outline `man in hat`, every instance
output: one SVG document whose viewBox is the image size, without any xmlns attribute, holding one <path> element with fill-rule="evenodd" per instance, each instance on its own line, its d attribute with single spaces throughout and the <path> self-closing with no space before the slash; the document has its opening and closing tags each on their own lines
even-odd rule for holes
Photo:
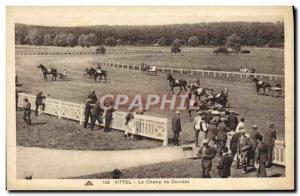
<svg viewBox="0 0 300 196">
<path fill-rule="evenodd" d="M 276 132 L 274 124 L 270 124 L 269 127 L 268 131 L 265 133 L 265 137 L 264 138 L 265 142 L 268 146 L 268 156 L 267 167 L 271 167 L 272 166 L 273 156 L 273 150 L 276 138 Z"/>
<path fill-rule="evenodd" d="M 100 106 L 99 99 L 94 106 L 94 107 L 91 113 L 91 130 L 93 130 L 97 119 L 97 122 L 98 120 L 99 125 L 103 123 L 102 120 L 102 116 L 104 111 Z M 99 126 L 99 128 L 98 131 L 100 128 Z"/>
<path fill-rule="evenodd" d="M 257 138 L 258 142 L 255 154 L 255 162 L 259 164 L 257 171 L 257 177 L 266 177 L 266 163 L 268 160 L 268 145 L 263 142 L 263 136 L 259 135 Z"/>
<path fill-rule="evenodd" d="M 31 104 L 28 100 L 28 98 L 25 98 L 24 101 L 25 101 L 24 104 L 23 109 L 24 107 L 24 113 L 23 118 L 25 122 L 29 125 L 31 125 L 31 116 L 30 118 L 31 110 Z"/>
<path fill-rule="evenodd" d="M 227 126 L 229 127 L 230 131 L 235 131 L 238 123 L 238 119 L 233 110 L 230 110 L 229 113 L 229 117 L 228 115 L 227 119 L 226 123 L 227 121 Z"/>
<path fill-rule="evenodd" d="M 207 138 L 209 142 L 210 143 L 214 144 L 215 142 L 217 131 L 217 125 L 216 127 L 217 122 L 216 119 L 212 119 L 209 125 L 208 124 L 207 133 Z"/>
<path fill-rule="evenodd" d="M 219 161 L 219 163 L 217 167 L 218 170 L 219 168 L 219 174 L 221 178 L 229 178 L 227 177 L 231 176 L 231 166 L 233 161 L 233 157 L 228 153 L 228 147 L 225 146 L 222 151 L 223 151 L 222 155 Z"/>
<path fill-rule="evenodd" d="M 256 130 L 258 129 L 257 125 L 253 125 L 252 127 L 252 131 L 250 131 L 249 135 L 251 146 L 251 148 L 249 152 L 250 166 L 254 166 L 254 157 L 258 141 L 257 142 L 258 138 L 258 137 L 262 137 L 262 135 Z"/>
<path fill-rule="evenodd" d="M 39 106 L 42 106 L 42 111 L 46 110 L 45 109 L 45 103 L 43 103 L 43 99 L 47 98 L 46 97 L 45 95 L 44 97 L 42 92 L 40 92 L 36 95 L 35 106 L 36 104 L 35 112 L 35 116 L 39 115 L 38 114 L 38 113 Z"/>
<path fill-rule="evenodd" d="M 200 148 L 198 154 L 200 159 L 201 159 L 202 177 L 205 178 L 211 178 L 210 173 L 212 165 L 212 159 L 214 158 L 212 150 L 210 146 L 208 145 L 209 141 L 208 139 L 204 139 L 202 142 L 203 145 Z"/>
<path fill-rule="evenodd" d="M 182 130 L 181 127 L 180 112 L 178 111 L 176 111 L 176 116 L 175 114 L 172 118 L 172 123 L 173 139 L 174 145 L 177 145 L 178 147 L 179 143 L 179 134 L 181 131 Z"/>
<path fill-rule="evenodd" d="M 105 121 L 104 132 L 109 132 L 110 130 L 110 126 L 112 122 L 113 118 L 113 112 L 115 111 L 113 107 L 110 107 L 106 110 L 105 115 Z"/>
<path fill-rule="evenodd" d="M 241 130 L 245 129 L 243 128 L 245 127 L 240 127 L 238 131 L 233 134 L 232 137 L 230 141 L 230 148 L 231 154 L 233 158 L 233 160 L 237 152 L 238 148 L 239 139 L 241 135 Z M 237 157 L 236 166 L 237 170 L 239 167 L 240 160 L 238 155 Z"/>
<path fill-rule="evenodd" d="M 93 107 L 92 100 L 91 98 L 88 98 L 85 104 L 85 107 L 84 112 L 85 118 L 83 126 L 86 130 L 90 117 L 91 118 L 92 118 L 91 115 L 91 111 Z"/>
<path fill-rule="evenodd" d="M 202 113 L 203 112 L 199 111 L 198 110 L 197 115 L 194 119 L 194 123 L 193 124 L 195 132 L 195 144 L 198 148 L 199 133 L 201 129 L 202 117 L 201 118 Z"/>
<path fill-rule="evenodd" d="M 92 93 L 89 94 L 87 98 L 90 98 L 93 105 L 94 104 L 96 103 L 98 99 L 94 89 L 93 88 Z"/>
<path fill-rule="evenodd" d="M 225 122 L 225 118 L 220 118 L 220 123 L 218 124 L 217 131 L 217 148 L 218 146 L 217 151 L 218 155 L 221 156 L 222 150 L 225 147 L 227 139 L 227 133 L 231 130 L 226 126 Z"/>
<path fill-rule="evenodd" d="M 240 156 L 241 163 L 243 168 L 243 172 L 244 174 L 247 173 L 247 169 L 249 164 L 249 150 L 251 149 L 251 145 L 250 140 L 245 134 L 246 134 L 246 130 L 245 129 L 241 129 L 241 135 L 238 141 L 238 147 L 237 152 L 239 157 Z"/>
</svg>

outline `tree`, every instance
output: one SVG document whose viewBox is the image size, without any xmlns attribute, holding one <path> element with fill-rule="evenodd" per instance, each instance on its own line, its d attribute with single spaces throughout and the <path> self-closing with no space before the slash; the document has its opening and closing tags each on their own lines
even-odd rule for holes
<svg viewBox="0 0 300 196">
<path fill-rule="evenodd" d="M 178 39 L 178 38 L 174 40 L 173 43 L 175 47 L 179 48 L 180 47 L 182 43 L 180 39 Z"/>
<path fill-rule="evenodd" d="M 82 47 L 84 47 L 84 39 L 86 35 L 85 34 L 81 34 L 78 38 L 77 40 L 77 44 L 81 46 Z"/>
<path fill-rule="evenodd" d="M 231 34 L 233 35 L 227 36 L 225 45 L 227 48 L 231 48 L 236 51 L 241 51 L 241 38 L 235 34 Z"/>
<path fill-rule="evenodd" d="M 168 45 L 168 41 L 166 37 L 160 37 L 162 38 L 158 39 L 158 45 L 161 46 L 167 46 Z"/>
<path fill-rule="evenodd" d="M 171 45 L 171 53 L 180 53 L 181 51 L 180 47 L 181 45 L 181 40 L 179 39 L 175 39 Z"/>
<path fill-rule="evenodd" d="M 25 38 L 25 42 L 30 45 L 41 45 L 43 42 L 43 37 L 41 33 L 34 29 L 32 31 L 31 29 Z"/>
<path fill-rule="evenodd" d="M 195 47 L 199 45 L 199 38 L 196 36 L 192 36 L 190 37 L 189 37 L 188 41 L 188 45 L 192 47 Z"/>
<path fill-rule="evenodd" d="M 58 34 L 57 33 L 54 39 L 54 43 L 55 45 L 64 47 L 68 45 L 67 44 L 66 40 L 67 34 L 61 33 Z"/>
<path fill-rule="evenodd" d="M 44 37 L 44 41 L 43 45 L 47 46 L 52 45 L 52 39 L 51 34 L 45 34 Z"/>
<path fill-rule="evenodd" d="M 71 47 L 74 47 L 76 44 L 76 36 L 75 35 L 70 33 L 70 35 L 69 33 L 66 37 L 66 44 Z"/>
<path fill-rule="evenodd" d="M 116 46 L 117 42 L 117 40 L 113 37 L 109 37 L 105 38 L 105 44 L 109 46 Z"/>
<path fill-rule="evenodd" d="M 97 48 L 96 49 L 96 53 L 99 54 L 105 54 L 106 53 L 106 49 L 102 46 L 101 46 Z"/>
</svg>

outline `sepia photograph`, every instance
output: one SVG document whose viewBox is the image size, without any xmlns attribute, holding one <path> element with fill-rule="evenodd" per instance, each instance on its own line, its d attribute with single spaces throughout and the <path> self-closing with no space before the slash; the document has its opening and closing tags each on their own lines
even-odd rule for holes
<svg viewBox="0 0 300 196">
<path fill-rule="evenodd" d="M 7 128 L 6 132 L 7 190 L 240 190 L 295 190 L 294 106 L 294 11 L 292 6 L 262 7 L 199 7 L 195 6 L 143 7 L 96 7 L 45 7 L 26 7 L 8 6 L 6 20 L 7 57 L 6 72 Z"/>
</svg>

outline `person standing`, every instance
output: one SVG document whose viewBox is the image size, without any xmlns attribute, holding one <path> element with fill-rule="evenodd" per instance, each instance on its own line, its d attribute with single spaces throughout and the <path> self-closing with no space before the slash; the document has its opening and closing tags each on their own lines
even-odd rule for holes
<svg viewBox="0 0 300 196">
<path fill-rule="evenodd" d="M 36 104 L 35 112 L 35 116 L 39 115 L 38 114 L 38 113 L 39 106 L 42 106 L 42 111 L 46 110 L 45 109 L 45 103 L 43 103 L 43 99 L 47 98 L 46 97 L 45 95 L 44 97 L 42 92 L 40 92 L 36 95 L 35 106 Z"/>
<path fill-rule="evenodd" d="M 174 145 L 180 146 L 179 145 L 179 135 L 182 130 L 181 127 L 180 112 L 178 111 L 176 111 L 176 116 L 175 114 L 172 118 L 172 123 L 173 139 Z"/>
<path fill-rule="evenodd" d="M 99 125 L 103 123 L 102 118 L 103 113 L 104 111 L 100 106 L 99 99 L 94 106 L 94 107 L 91 113 L 91 130 L 93 130 L 95 125 L 96 121 L 98 121 Z M 100 130 L 100 127 L 97 129 Z"/>
<path fill-rule="evenodd" d="M 221 118 L 220 121 L 222 121 L 218 124 L 217 131 L 217 153 L 220 157 L 221 156 L 222 150 L 225 147 L 227 139 L 227 134 L 230 130 L 229 129 L 226 125 L 224 121 L 226 120 L 223 118 Z"/>
<path fill-rule="evenodd" d="M 230 141 L 230 147 L 231 155 L 233 158 L 234 159 L 237 152 L 238 148 L 239 139 L 241 135 L 240 131 L 243 129 L 244 129 L 244 127 L 240 127 L 238 131 L 234 133 Z M 239 169 L 239 166 L 240 160 L 238 155 L 236 158 L 236 168 Z"/>
<path fill-rule="evenodd" d="M 210 146 L 208 145 L 209 141 L 208 139 L 204 139 L 202 143 L 203 144 L 200 148 L 198 154 L 198 155 L 201 160 L 202 177 L 205 178 L 211 178 L 210 173 L 212 165 L 212 159 L 214 158 L 212 150 Z"/>
<path fill-rule="evenodd" d="M 86 129 L 90 118 L 92 118 L 91 115 L 91 111 L 93 107 L 92 101 L 90 97 L 89 99 L 87 99 L 85 106 L 84 112 L 85 118 L 83 127 Z"/>
<path fill-rule="evenodd" d="M 266 133 L 264 138 L 265 142 L 268 146 L 268 157 L 267 166 L 268 168 L 272 166 L 273 158 L 273 150 L 276 138 L 276 132 L 274 124 L 270 124 L 267 133 Z"/>
<path fill-rule="evenodd" d="M 24 113 L 23 117 L 24 121 L 28 124 L 26 125 L 31 125 L 31 116 L 30 118 L 31 112 L 31 104 L 26 97 L 24 100 L 25 102 L 23 107 L 24 109 Z"/>
<path fill-rule="evenodd" d="M 234 111 L 230 110 L 229 113 L 230 113 L 227 119 L 227 125 L 230 129 L 230 131 L 235 131 L 238 123 L 238 119 L 237 116 L 236 116 Z"/>
<path fill-rule="evenodd" d="M 128 134 L 130 133 L 131 135 L 131 139 L 133 139 L 134 135 L 136 129 L 134 119 L 135 113 L 133 108 L 126 116 L 125 119 L 125 124 L 126 128 L 125 126 L 124 138 L 128 138 Z"/>
<path fill-rule="evenodd" d="M 257 177 L 267 177 L 266 172 L 266 164 L 268 160 L 268 145 L 263 142 L 263 137 L 261 135 L 257 137 L 258 141 L 258 142 L 255 154 L 255 162 L 260 165 L 258 165 L 257 173 Z"/>
<path fill-rule="evenodd" d="M 239 157 L 240 156 L 241 163 L 243 168 L 243 172 L 244 174 L 247 173 L 247 169 L 249 164 L 249 150 L 251 149 L 251 145 L 250 140 L 245 134 L 246 134 L 246 130 L 245 129 L 241 129 L 241 135 L 238 142 L 238 147 L 237 152 Z"/>
<path fill-rule="evenodd" d="M 112 122 L 113 118 L 113 112 L 115 111 L 112 106 L 106 110 L 105 117 L 105 123 L 104 132 L 109 132 L 110 130 L 110 126 Z"/>
<path fill-rule="evenodd" d="M 233 161 L 233 157 L 228 153 L 228 147 L 225 146 L 222 151 L 223 151 L 222 155 L 219 161 L 219 163 L 217 167 L 218 171 L 219 169 L 219 174 L 221 178 L 229 178 L 227 177 L 231 176 L 231 166 Z"/>
<path fill-rule="evenodd" d="M 92 93 L 89 94 L 87 98 L 90 98 L 93 105 L 94 104 L 96 103 L 98 99 L 96 94 L 94 89 L 93 91 L 92 89 Z"/>
<path fill-rule="evenodd" d="M 209 142 L 211 145 L 211 147 L 214 143 L 215 145 L 215 141 L 217 132 L 217 125 L 216 127 L 217 121 L 214 119 L 213 118 L 208 126 L 207 131 L 207 138 Z"/>
<path fill-rule="evenodd" d="M 198 148 L 199 144 L 198 146 L 199 137 L 199 133 L 201 129 L 202 117 L 201 118 L 202 113 L 200 110 L 198 113 L 197 111 L 197 115 L 194 119 L 194 123 L 193 123 L 195 134 L 195 146 L 197 146 Z"/>
<path fill-rule="evenodd" d="M 250 166 L 254 166 L 254 157 L 258 141 L 257 141 L 259 137 L 263 136 L 256 130 L 258 129 L 257 125 L 253 125 L 252 127 L 252 131 L 250 131 L 249 136 L 250 141 L 251 145 L 251 148 L 249 152 Z"/>
</svg>

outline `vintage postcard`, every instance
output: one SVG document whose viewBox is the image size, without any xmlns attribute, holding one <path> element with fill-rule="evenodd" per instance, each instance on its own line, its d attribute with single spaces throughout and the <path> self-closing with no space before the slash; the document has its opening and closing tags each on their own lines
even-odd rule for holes
<svg viewBox="0 0 300 196">
<path fill-rule="evenodd" d="M 7 131 L 7 190 L 13 190 L 291 190 L 295 190 L 294 69 L 294 34 L 293 7 L 137 7 L 16 7 L 10 6 L 6 8 L 7 14 L 6 40 L 7 52 Z"/>
</svg>

